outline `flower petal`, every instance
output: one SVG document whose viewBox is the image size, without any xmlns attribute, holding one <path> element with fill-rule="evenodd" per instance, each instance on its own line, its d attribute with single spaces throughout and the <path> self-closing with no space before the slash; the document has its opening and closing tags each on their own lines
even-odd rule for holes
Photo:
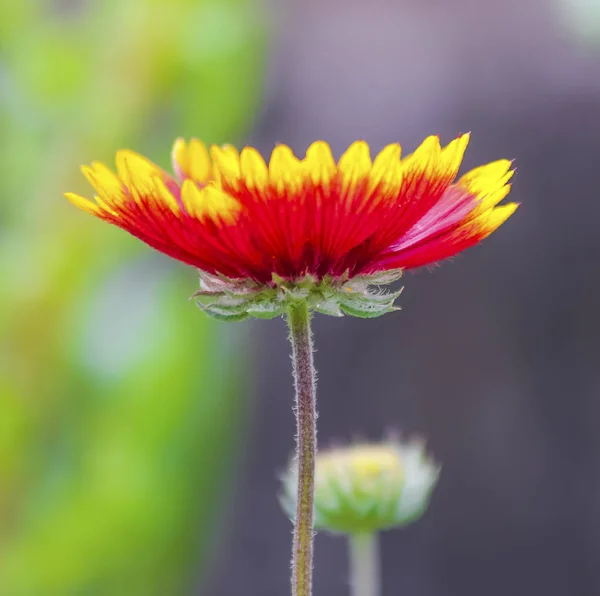
<svg viewBox="0 0 600 596">
<path fill-rule="evenodd" d="M 467 147 L 470 139 L 470 133 L 461 135 L 452 141 L 445 147 L 441 151 L 440 167 L 449 183 L 452 182 L 455 178 L 460 168 Z"/>
<path fill-rule="evenodd" d="M 387 191 L 399 190 L 402 178 L 402 169 L 400 161 L 401 157 L 401 146 L 398 144 L 390 144 L 385 147 L 379 153 L 374 160 L 371 175 L 371 180 L 374 186 L 383 184 Z"/>
<path fill-rule="evenodd" d="M 275 147 L 272 152 L 269 163 L 269 178 L 275 189 L 282 193 L 286 188 L 293 192 L 298 190 L 302 186 L 301 163 L 294 154 L 290 147 L 282 144 Z"/>
<path fill-rule="evenodd" d="M 158 177 L 154 177 L 153 179 L 155 191 L 156 191 L 155 195 L 160 201 L 160 202 L 168 207 L 174 215 L 179 215 L 181 210 L 179 204 L 176 199 L 171 192 L 167 187 L 162 179 Z"/>
<path fill-rule="evenodd" d="M 255 149 L 250 147 L 246 147 L 242 150 L 240 158 L 241 168 L 241 173 L 247 186 L 253 188 L 264 190 L 268 180 L 268 176 L 269 172 L 266 164 L 260 153 Z"/>
<path fill-rule="evenodd" d="M 116 156 L 116 163 L 118 176 L 124 184 L 128 186 L 131 184 L 143 183 L 148 180 L 151 176 L 163 176 L 163 170 L 158 166 L 146 158 L 130 150 L 119 150 Z"/>
<path fill-rule="evenodd" d="M 215 179 L 218 183 L 224 187 L 233 189 L 237 188 L 241 173 L 240 166 L 240 159 L 237 149 L 231 145 L 225 145 L 221 147 L 212 144 L 210 149 L 210 153 L 213 162 Z"/>
<path fill-rule="evenodd" d="M 190 167 L 189 162 L 189 154 L 187 144 L 184 138 L 178 137 L 174 143 L 171 154 L 171 160 L 173 169 L 177 177 L 180 181 L 189 176 Z"/>
<path fill-rule="evenodd" d="M 229 195 L 213 184 L 209 184 L 201 189 L 190 179 L 186 179 L 182 186 L 181 195 L 182 201 L 188 214 L 193 217 L 201 221 L 209 219 L 217 223 L 221 222 L 234 223 L 236 215 L 239 210 L 239 203 Z"/>
<path fill-rule="evenodd" d="M 519 206 L 519 203 L 508 203 L 508 204 L 493 208 L 481 214 L 472 221 L 471 224 L 477 236 L 477 242 L 487 237 L 501 225 L 516 211 Z"/>
<path fill-rule="evenodd" d="M 211 161 L 209 152 L 205 144 L 197 139 L 191 139 L 188 149 L 189 159 L 189 176 L 195 181 L 199 183 L 208 183 L 212 178 L 213 170 L 213 166 Z"/>
<path fill-rule="evenodd" d="M 96 216 L 101 217 L 102 211 L 97 204 L 77 194 L 68 192 L 64 194 L 64 195 L 72 204 L 81 209 L 91 214 Z"/>
<path fill-rule="evenodd" d="M 457 186 L 464 188 L 478 199 L 478 204 L 471 215 L 475 216 L 482 213 L 498 204 L 510 191 L 510 185 L 507 184 L 514 174 L 514 170 L 510 170 L 513 162 L 503 159 L 473 169 L 461 177 L 457 182 Z"/>
<path fill-rule="evenodd" d="M 190 178 L 196 182 L 202 184 L 209 182 L 212 178 L 213 168 L 209 152 L 205 144 L 195 138 L 191 138 L 189 146 L 183 138 L 178 138 L 174 144 L 172 152 L 172 165 L 178 179 L 181 181 L 186 178 Z"/>
<path fill-rule="evenodd" d="M 327 186 L 332 178 L 334 177 L 337 171 L 337 167 L 330 148 L 328 144 L 324 141 L 316 141 L 310 145 L 306 152 L 306 156 L 303 162 L 304 170 L 311 181 L 316 185 Z"/>
<path fill-rule="evenodd" d="M 82 166 L 81 169 L 82 172 L 104 201 L 109 204 L 119 204 L 126 198 L 126 189 L 123 182 L 108 168 L 103 164 L 98 162 L 94 162 L 89 166 Z"/>
<path fill-rule="evenodd" d="M 356 141 L 347 149 L 341 157 L 338 163 L 338 169 L 342 184 L 342 190 L 346 191 L 368 177 L 372 168 L 372 163 L 368 144 L 364 141 Z"/>
</svg>

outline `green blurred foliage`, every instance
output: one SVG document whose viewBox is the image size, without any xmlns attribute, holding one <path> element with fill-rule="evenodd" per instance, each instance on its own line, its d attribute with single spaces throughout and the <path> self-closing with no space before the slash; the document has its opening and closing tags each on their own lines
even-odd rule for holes
<svg viewBox="0 0 600 596">
<path fill-rule="evenodd" d="M 265 32 L 260 12 L 251 0 L 43 0 L 0 3 L 0 392 L 0 593 L 7 596 L 136 595 L 190 594 L 218 533 L 217 516 L 227 488 L 247 407 L 240 350 L 234 350 L 237 327 L 208 321 L 186 299 L 196 287 L 195 271 L 167 261 L 137 241 L 73 208 L 61 195 L 68 190 L 92 196 L 77 166 L 93 160 L 112 162 L 116 148 L 131 147 L 167 167 L 171 142 L 177 136 L 199 136 L 209 142 L 236 142 L 248 128 L 260 99 Z"/>
</svg>

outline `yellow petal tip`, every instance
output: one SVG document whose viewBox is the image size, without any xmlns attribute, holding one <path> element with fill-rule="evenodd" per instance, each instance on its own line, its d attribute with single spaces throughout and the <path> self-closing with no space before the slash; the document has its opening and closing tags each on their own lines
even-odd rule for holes
<svg viewBox="0 0 600 596">
<path fill-rule="evenodd" d="M 93 215 L 99 215 L 101 211 L 97 204 L 82 196 L 75 193 L 68 192 L 63 194 L 73 205 Z"/>
</svg>

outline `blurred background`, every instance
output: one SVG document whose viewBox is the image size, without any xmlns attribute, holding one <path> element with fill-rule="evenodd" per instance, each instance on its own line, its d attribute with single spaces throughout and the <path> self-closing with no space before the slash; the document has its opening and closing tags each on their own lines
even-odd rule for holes
<svg viewBox="0 0 600 596">
<path fill-rule="evenodd" d="M 288 592 L 291 525 L 277 506 L 278 477 L 293 447 L 292 382 L 283 321 L 229 324 L 208 321 L 187 299 L 197 286 L 195 271 L 161 257 L 134 239 L 75 210 L 61 197 L 64 190 L 90 194 L 77 166 L 92 160 L 113 161 L 116 148 L 132 147 L 168 168 L 171 143 L 176 136 L 198 136 L 209 142 L 253 143 L 266 153 L 279 141 L 302 153 L 314 138 L 328 139 L 338 156 L 351 141 L 364 137 L 375 150 L 399 140 L 408 154 L 428 134 L 439 133 L 444 143 L 460 132 L 473 131 L 465 168 L 501 157 L 515 158 L 518 169 L 512 196 L 523 204 L 515 216 L 486 242 L 435 270 L 407 274 L 401 313 L 372 321 L 316 317 L 320 444 L 361 436 L 376 439 L 390 428 L 427 437 L 430 449 L 445 466 L 429 512 L 417 525 L 383 536 L 384 593 L 416 596 L 593 595 L 600 594 L 600 216 L 600 2 L 594 0 L 199 0 L 30 0 L 0 3 L 0 588 L 1 596 L 281 595 Z M 345 543 L 320 534 L 316 544 L 315 594 L 347 595 Z"/>
</svg>

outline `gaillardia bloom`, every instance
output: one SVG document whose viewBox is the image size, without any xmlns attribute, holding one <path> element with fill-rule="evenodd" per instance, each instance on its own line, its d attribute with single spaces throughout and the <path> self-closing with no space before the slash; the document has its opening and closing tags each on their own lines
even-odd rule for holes
<svg viewBox="0 0 600 596">
<path fill-rule="evenodd" d="M 502 224 L 518 207 L 514 203 L 498 206 L 510 191 L 511 161 L 501 160 L 473 169 L 455 181 L 470 135 L 461 135 L 442 149 L 436 136 L 427 137 L 414 153 L 402 159 L 399 144 L 387 145 L 372 162 L 367 142 L 355 141 L 336 163 L 328 145 L 321 140 L 310 145 L 303 159 L 296 158 L 289 147 L 280 144 L 272 152 L 268 166 L 255 148 L 245 147 L 240 153 L 230 146 L 208 148 L 198 140 L 176 140 L 173 151 L 174 177 L 136 153 L 124 149 L 116 154 L 117 174 L 99 162 L 81 169 L 96 190 L 95 203 L 71 192 L 66 195 L 76 206 L 129 232 L 155 249 L 201 270 L 201 287 L 195 297 L 208 314 L 227 319 L 241 319 L 250 315 L 266 319 L 283 313 L 291 300 L 308 300 L 312 309 L 331 315 L 377 316 L 391 310 L 398 293 L 383 294 L 369 289 L 398 279 L 402 271 L 443 260 L 479 242 Z"/>
</svg>

